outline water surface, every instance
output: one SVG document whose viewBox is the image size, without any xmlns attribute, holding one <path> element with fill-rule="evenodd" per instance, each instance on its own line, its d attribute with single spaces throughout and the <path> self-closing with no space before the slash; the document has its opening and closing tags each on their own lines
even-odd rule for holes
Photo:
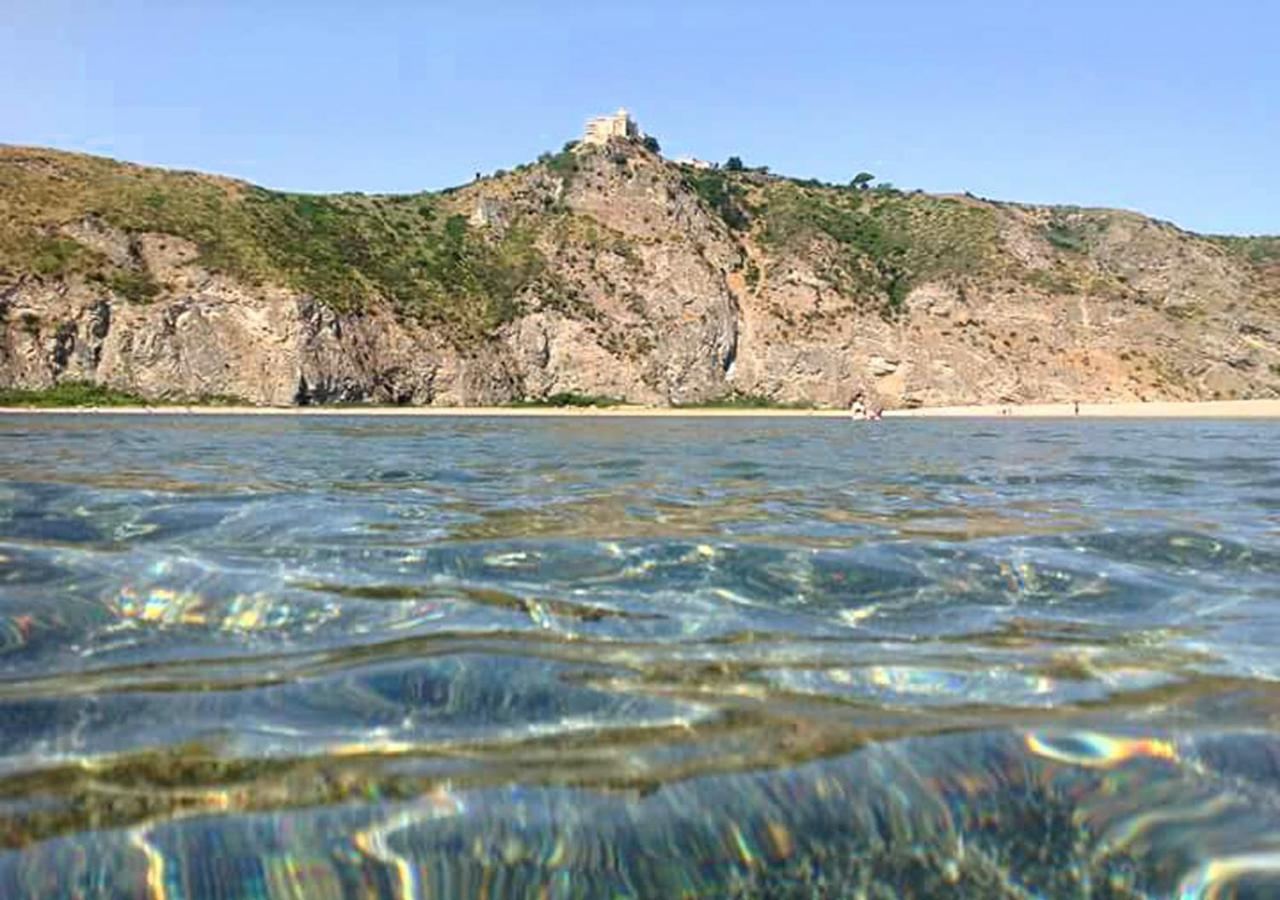
<svg viewBox="0 0 1280 900">
<path fill-rule="evenodd" d="M 126 898 L 539 896 L 1280 897 L 1280 428 L 1271 422 L 702 419 L 493 419 L 5 416 L 0 430 L 0 896 Z"/>
</svg>

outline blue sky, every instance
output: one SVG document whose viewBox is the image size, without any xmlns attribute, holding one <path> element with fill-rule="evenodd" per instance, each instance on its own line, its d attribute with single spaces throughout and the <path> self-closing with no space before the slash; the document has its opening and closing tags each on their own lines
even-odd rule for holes
<svg viewBox="0 0 1280 900">
<path fill-rule="evenodd" d="M 530 159 L 576 135 L 584 118 L 626 104 L 670 154 L 722 160 L 732 153 L 787 174 L 843 182 L 863 168 L 904 188 L 971 192 L 1000 199 L 1131 207 L 1203 232 L 1280 233 L 1280 5 L 1275 0 L 1044 2 L 1038 0 L 847 2 L 556 2 L 393 2 L 114 0 L 3 0 L 0 31 L 0 142 L 58 146 L 156 164 L 231 174 L 280 189 L 402 191 L 438 188 Z"/>
</svg>

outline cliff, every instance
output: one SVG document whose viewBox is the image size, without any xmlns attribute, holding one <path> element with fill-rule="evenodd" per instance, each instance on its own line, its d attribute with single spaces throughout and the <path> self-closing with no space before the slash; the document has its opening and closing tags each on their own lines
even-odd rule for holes
<svg viewBox="0 0 1280 900">
<path fill-rule="evenodd" d="M 221 177 L 154 169 L 43 149 L 0 147 L 0 387 L 41 388 L 68 381 L 88 381 L 150 397 L 234 397 L 262 405 L 355 402 L 452 405 L 497 404 L 562 394 L 598 395 L 647 404 L 695 404 L 727 399 L 843 407 L 857 397 L 889 407 L 1002 402 L 1280 397 L 1280 239 L 1205 238 L 1131 212 L 1008 204 L 962 197 L 836 187 L 749 171 L 698 170 L 671 163 L 632 143 L 569 151 L 450 191 L 397 196 L 284 194 Z"/>
</svg>

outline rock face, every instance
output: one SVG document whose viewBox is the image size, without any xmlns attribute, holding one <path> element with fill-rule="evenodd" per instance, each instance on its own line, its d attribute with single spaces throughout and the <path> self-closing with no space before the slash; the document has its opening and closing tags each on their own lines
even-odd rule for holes
<svg viewBox="0 0 1280 900">
<path fill-rule="evenodd" d="M 212 261 L 196 227 L 188 234 L 138 229 L 125 217 L 49 201 L 46 181 L 66 180 L 66 154 L 10 148 L 0 156 L 1 187 L 34 198 L 0 226 L 0 386 L 47 387 L 64 380 L 92 381 L 151 397 L 225 396 L 270 405 L 352 402 L 452 405 L 496 404 L 568 393 L 605 396 L 643 404 L 688 404 L 736 395 L 781 402 L 844 407 L 856 399 L 889 407 L 969 403 L 1266 397 L 1280 395 L 1280 270 L 1268 246 L 1253 259 L 1226 241 L 1199 237 L 1131 213 L 1022 207 L 975 200 L 864 192 L 801 184 L 756 173 L 711 183 L 634 145 L 616 142 L 475 183 L 432 200 L 464 222 L 473 240 L 494 245 L 519 234 L 538 254 L 540 278 L 517 286 L 508 314 L 467 340 L 377 291 L 356 308 L 282 279 L 255 279 Z M 930 248 L 929 255 L 883 237 L 889 226 Z M 32 240 L 47 242 L 54 264 L 28 250 Z M 732 202 L 746 219 L 725 213 Z"/>
</svg>

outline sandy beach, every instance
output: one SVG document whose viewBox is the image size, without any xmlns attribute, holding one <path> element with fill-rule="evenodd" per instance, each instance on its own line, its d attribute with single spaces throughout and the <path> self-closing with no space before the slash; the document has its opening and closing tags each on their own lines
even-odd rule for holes
<svg viewBox="0 0 1280 900">
<path fill-rule="evenodd" d="M 1187 402 L 1169 401 L 1079 404 L 1078 413 L 1079 417 L 1107 418 L 1280 418 L 1280 399 Z M 1072 403 L 1053 403 L 1049 404 L 961 406 L 889 411 L 884 416 L 903 417 L 1008 417 L 1041 418 L 1074 417 L 1076 413 Z"/>
<path fill-rule="evenodd" d="M 851 418 L 848 410 L 820 409 L 671 408 L 632 406 L 604 407 L 398 407 L 376 406 L 312 407 L 200 406 L 149 406 L 145 407 L 70 407 L 48 408 L 0 407 L 0 415 L 54 414 L 63 415 L 322 416 L 499 417 L 601 417 L 726 418 Z M 1092 418 L 1280 418 L 1280 399 L 1189 402 L 1161 401 L 1079 405 L 1078 416 Z M 1071 418 L 1078 415 L 1071 403 L 1045 404 L 951 406 L 885 411 L 885 418 L 981 417 L 986 418 Z"/>
</svg>

